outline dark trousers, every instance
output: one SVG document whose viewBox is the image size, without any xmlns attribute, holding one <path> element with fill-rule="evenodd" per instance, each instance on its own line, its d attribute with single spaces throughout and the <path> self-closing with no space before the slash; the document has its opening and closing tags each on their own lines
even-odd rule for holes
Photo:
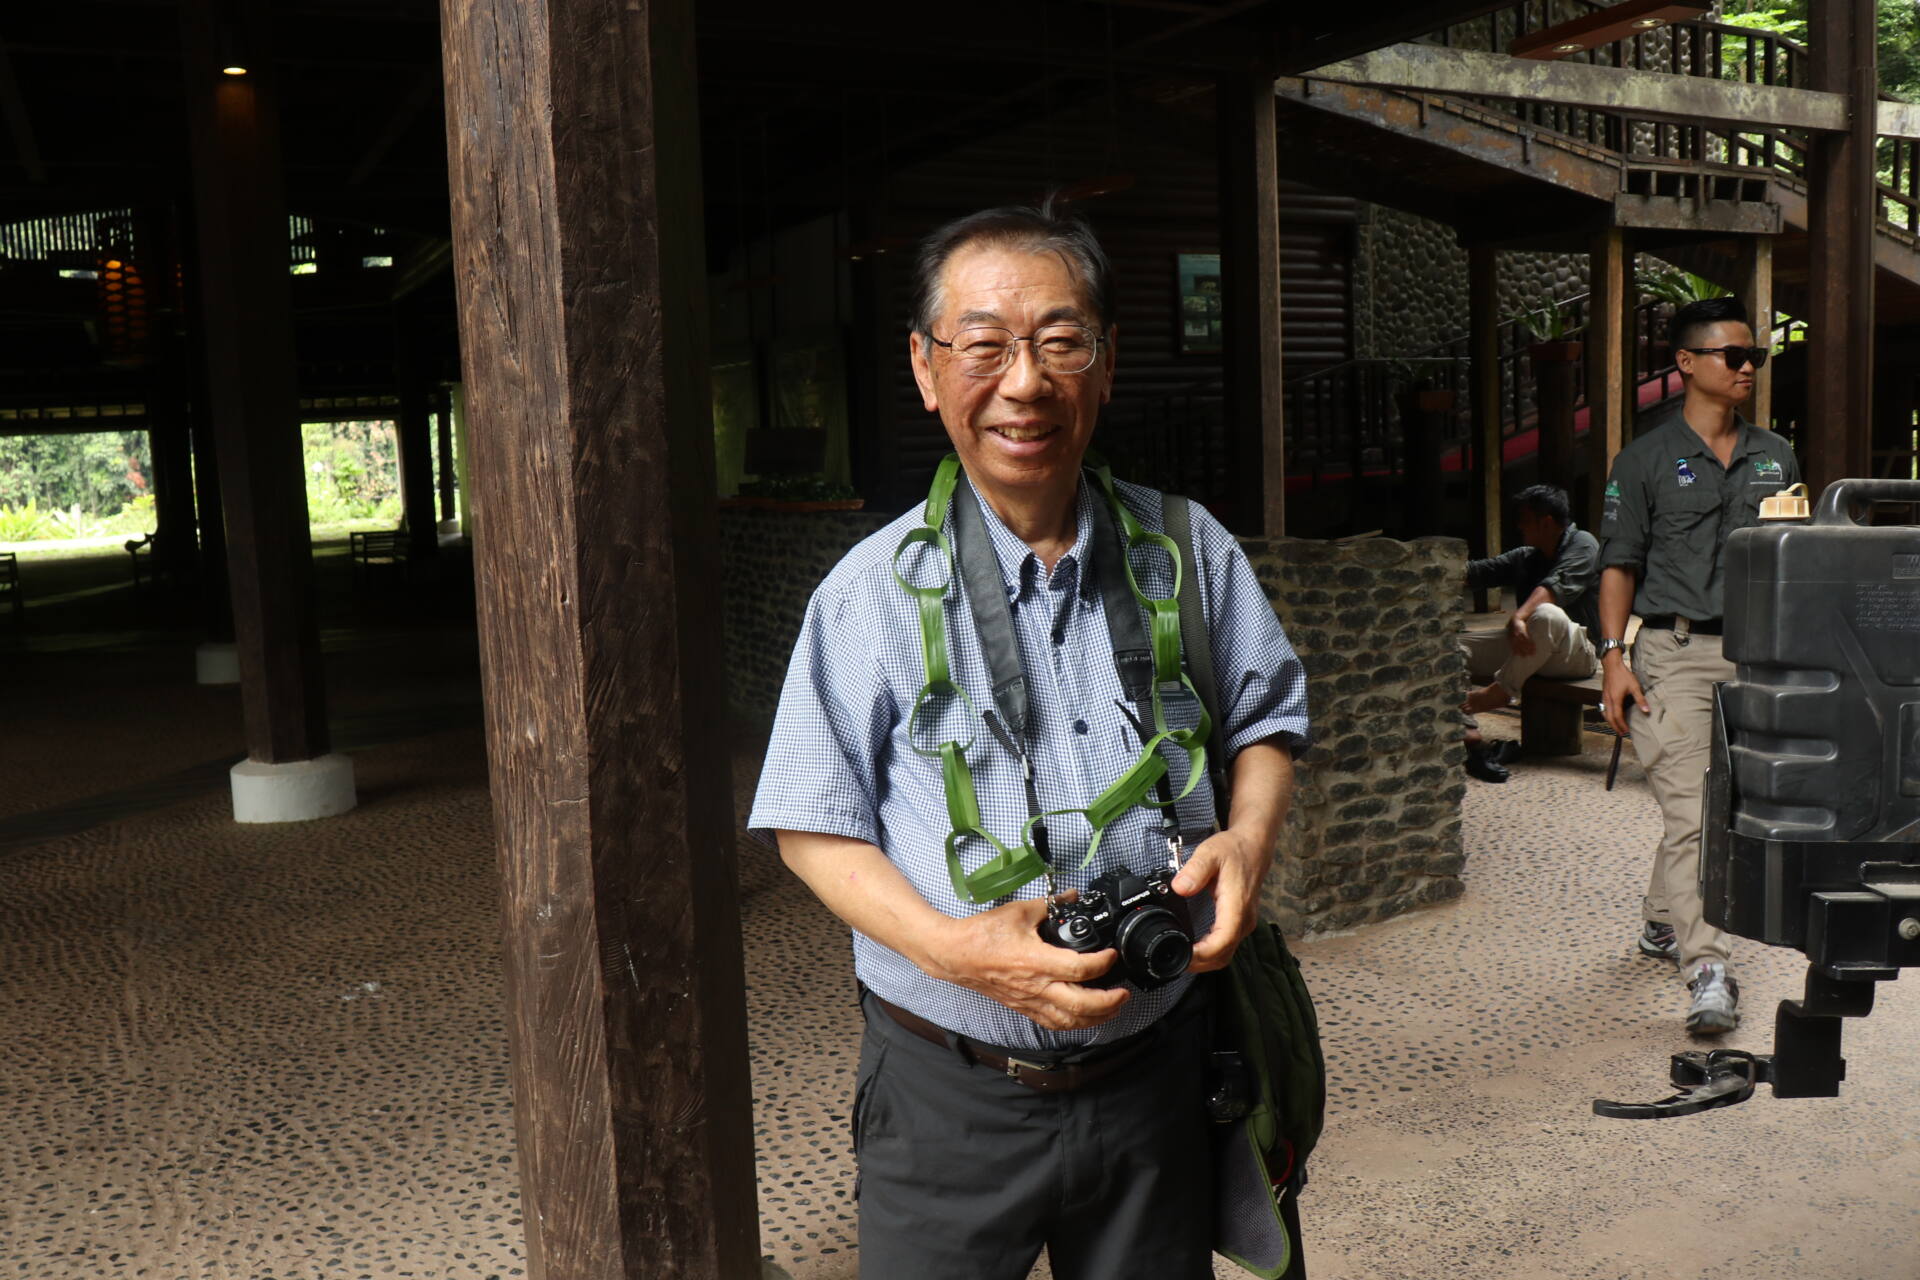
<svg viewBox="0 0 1920 1280">
<path fill-rule="evenodd" d="M 942 1048 L 901 1028 L 868 997 L 854 1111 L 862 1276 L 875 1280 L 1023 1280 L 1045 1246 L 1057 1280 L 1206 1280 L 1212 1276 L 1213 1176 L 1203 1079 L 1210 1046 L 1205 1008 L 1196 999 L 1185 1002 L 1148 1033 L 1157 1043 L 1125 1067 L 1072 1093 L 1041 1094 L 989 1067 L 971 1064 L 958 1047 Z"/>
</svg>

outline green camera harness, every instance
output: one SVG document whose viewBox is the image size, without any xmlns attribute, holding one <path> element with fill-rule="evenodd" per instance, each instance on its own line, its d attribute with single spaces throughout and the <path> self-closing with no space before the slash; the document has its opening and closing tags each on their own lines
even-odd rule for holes
<svg viewBox="0 0 1920 1280">
<path fill-rule="evenodd" d="M 957 697 L 973 717 L 982 717 L 970 696 L 952 679 L 944 610 L 954 571 L 954 553 L 941 527 L 963 471 L 958 456 L 950 453 L 937 468 L 923 514 L 923 525 L 906 533 L 893 555 L 892 573 L 900 586 L 917 604 L 926 679 L 908 719 L 908 739 L 915 753 L 940 760 L 951 827 L 944 846 L 953 889 L 962 900 L 978 904 L 1002 897 L 1053 871 L 1044 850 L 1044 819 L 1083 814 L 1093 834 L 1081 868 L 1092 863 L 1105 828 L 1136 805 L 1163 809 L 1189 796 L 1207 770 L 1206 746 L 1212 724 L 1181 662 L 1180 592 L 1183 570 L 1180 547 L 1167 535 L 1146 530 L 1117 497 L 1107 463 L 1090 453 L 1086 464 L 1126 541 L 1118 558 L 1133 598 L 1146 610 L 1150 624 L 1152 733 L 1135 761 L 1085 808 L 1034 812 L 1012 846 L 985 828 L 966 754 L 976 739 L 921 746 L 916 730 L 923 712 L 935 699 Z M 1151 598 L 1141 591 L 1130 560 L 1131 551 L 1149 545 L 1170 557 L 1174 576 L 1174 593 L 1166 598 Z M 945 561 L 946 579 L 937 585 L 914 586 L 901 571 L 901 558 L 918 543 L 934 547 Z M 1169 771 L 1158 749 L 1167 742 L 1187 754 L 1189 775 L 1183 788 L 1168 801 L 1147 798 Z M 1183 689 L 1195 700 L 1200 722 L 1191 728 L 1169 728 L 1164 703 L 1166 691 Z M 1006 732 L 992 719 L 983 720 L 1005 747 L 1020 759 L 1027 775 L 1030 808 L 1034 809 L 1031 766 L 1013 735 L 1024 730 L 1024 714 Z M 960 858 L 960 842 L 970 837 L 984 841 L 996 852 L 984 865 L 969 874 Z"/>
</svg>

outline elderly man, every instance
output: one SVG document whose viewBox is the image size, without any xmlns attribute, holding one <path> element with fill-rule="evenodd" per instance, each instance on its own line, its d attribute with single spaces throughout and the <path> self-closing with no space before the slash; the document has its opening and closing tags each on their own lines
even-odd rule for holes
<svg viewBox="0 0 1920 1280">
<path fill-rule="evenodd" d="M 1649 418 L 1615 461 L 1605 494 L 1599 611 L 1604 713 L 1616 732 L 1630 733 L 1662 812 L 1663 835 L 1655 855 L 1637 948 L 1648 956 L 1677 960 L 1690 990 L 1687 1030 L 1702 1037 L 1725 1034 L 1738 1024 L 1738 984 L 1731 975 L 1729 937 L 1704 919 L 1699 879 L 1704 779 L 1709 759 L 1714 685 L 1736 674 L 1721 649 L 1725 545 L 1732 531 L 1758 524 L 1761 500 L 1800 479 L 1796 458 L 1785 438 L 1741 419 L 1736 408 L 1751 396 L 1755 372 L 1767 358 L 1738 299 L 1725 297 L 1692 302 L 1675 313 L 1671 327 L 1676 363 L 1685 385 L 1684 401 Z M 1622 651 L 1630 613 L 1641 617 L 1630 667 Z"/>
<path fill-rule="evenodd" d="M 749 826 L 851 927 L 866 1024 L 853 1109 L 864 1273 L 962 1280 L 1024 1277 L 1044 1246 L 1057 1277 L 1208 1277 L 1213 1215 L 1205 1075 L 1209 1053 L 1204 987 L 1191 976 L 1223 967 L 1256 920 L 1259 890 L 1291 798 L 1292 754 L 1308 741 L 1303 671 L 1237 542 L 1199 508 L 1191 514 L 1201 609 L 1216 674 L 1231 800 L 1226 829 L 1215 832 L 1209 770 L 1197 766 L 1201 711 L 1160 646 L 1143 681 L 1145 606 L 1160 620 L 1177 592 L 1159 495 L 1082 465 L 1116 370 L 1112 286 L 1107 258 L 1085 225 L 1043 209 L 1003 208 L 972 215 L 935 232 L 921 249 L 909 358 L 927 410 L 939 414 L 959 459 L 938 474 L 929 500 L 852 550 L 815 592 L 796 645 Z M 1191 969 L 1116 982 L 1116 949 L 1073 950 L 1041 936 L 1051 913 L 1105 872 L 1172 870 L 1172 890 L 1192 911 Z"/>
</svg>

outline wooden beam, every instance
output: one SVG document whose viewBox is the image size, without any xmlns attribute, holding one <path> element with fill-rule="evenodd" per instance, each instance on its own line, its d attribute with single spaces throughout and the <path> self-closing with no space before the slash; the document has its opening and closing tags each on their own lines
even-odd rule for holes
<svg viewBox="0 0 1920 1280">
<path fill-rule="evenodd" d="M 1571 63 L 1550 63 L 1426 44 L 1400 44 L 1308 71 L 1305 77 L 1428 93 L 1532 100 L 1611 111 L 1636 118 L 1838 132 L 1849 129 L 1848 101 L 1837 93 Z"/>
<path fill-rule="evenodd" d="M 1501 377 L 1499 345 L 1498 253 L 1493 247 L 1472 244 L 1468 249 L 1469 297 L 1469 345 L 1472 413 L 1475 426 L 1475 455 L 1478 471 L 1475 508 L 1478 519 L 1472 540 L 1474 553 L 1482 557 L 1498 554 L 1503 548 L 1503 451 Z"/>
<path fill-rule="evenodd" d="M 1596 532 L 1604 509 L 1604 490 L 1612 465 L 1626 438 L 1626 424 L 1633 411 L 1626 340 L 1629 313 L 1634 295 L 1624 232 L 1615 226 L 1594 235 L 1589 252 L 1589 295 L 1585 356 L 1589 426 L 1585 486 L 1575 502 L 1582 507 L 1581 523 Z"/>
<path fill-rule="evenodd" d="M 1920 138 L 1920 105 L 1901 102 L 1881 101 L 1877 105 L 1876 133 L 1881 137 L 1902 138 Z"/>
<path fill-rule="evenodd" d="M 1878 98 L 1875 0 L 1811 0 L 1809 72 L 1813 85 L 1862 107 L 1852 131 L 1812 138 L 1807 160 L 1809 235 L 1809 359 L 1807 421 L 1802 436 L 1802 465 L 1814 494 L 1839 478 L 1869 476 L 1872 408 L 1877 181 L 1874 130 Z"/>
<path fill-rule="evenodd" d="M 1753 237 L 1742 242 L 1740 266 L 1741 280 L 1740 295 L 1750 314 L 1756 344 L 1767 346 L 1771 344 L 1774 312 L 1773 265 L 1773 240 L 1768 237 Z M 1773 364 L 1769 363 L 1755 372 L 1753 393 L 1745 413 L 1757 425 L 1771 429 Z"/>
<path fill-rule="evenodd" d="M 1253 536 L 1282 536 L 1285 523 L 1285 442 L 1282 406 L 1281 279 L 1277 148 L 1273 76 L 1251 71 L 1222 77 L 1217 83 L 1216 106 L 1220 127 L 1223 371 L 1230 454 L 1234 462 L 1233 505 L 1236 532 Z"/>
<path fill-rule="evenodd" d="M 216 9 L 215 0 L 182 0 L 182 57 L 193 169 L 201 312 L 206 346 L 208 398 L 217 453 L 248 754 L 261 764 L 304 761 L 328 754 L 329 743 L 313 592 L 298 401 L 284 195 L 270 14 L 261 0 Z M 215 21 L 231 21 L 244 28 L 255 69 L 244 77 L 222 76 Z"/>
<path fill-rule="evenodd" d="M 718 549 L 708 361 L 692 0 L 442 0 L 456 284 L 477 507 L 476 570 L 491 780 L 501 874 L 515 1104 L 529 1273 L 558 1280 L 707 1280 L 758 1275 L 758 1229 L 729 762 L 723 735 Z"/>
<path fill-rule="evenodd" d="M 0 117 L 4 117 L 20 166 L 32 185 L 46 184 L 47 176 L 33 128 L 12 67 L 11 58 L 4 43 L 0 41 Z"/>
<path fill-rule="evenodd" d="M 1679 18 L 1698 18 L 1711 8 L 1705 0 L 1625 0 L 1540 29 L 1510 42 L 1506 52 L 1515 57 L 1545 60 L 1555 60 L 1657 29 Z"/>
</svg>

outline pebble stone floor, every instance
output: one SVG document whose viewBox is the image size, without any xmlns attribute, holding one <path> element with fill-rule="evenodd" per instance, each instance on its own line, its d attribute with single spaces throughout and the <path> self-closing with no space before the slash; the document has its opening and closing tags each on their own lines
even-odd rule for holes
<svg viewBox="0 0 1920 1280">
<path fill-rule="evenodd" d="M 444 630 L 328 639 L 329 684 L 356 758 L 362 806 L 330 822 L 245 828 L 231 824 L 216 765 L 239 750 L 234 694 L 185 684 L 191 644 L 99 643 L 0 642 L 0 1280 L 262 1280 L 516 1277 L 524 1272 L 496 934 L 498 921 L 481 737 L 456 687 L 472 673 L 471 640 Z M 1520 764 L 1506 786 L 1470 785 L 1465 806 L 1468 893 L 1457 902 L 1298 948 L 1319 1004 L 1332 1076 L 1331 1118 L 1304 1205 L 1315 1280 L 1602 1278 L 1913 1280 L 1920 1271 L 1920 1068 L 1911 980 L 1885 988 L 1875 1017 L 1846 1027 L 1852 1078 L 1840 1100 L 1772 1101 L 1666 1123 L 1605 1122 L 1590 1115 L 1591 1098 L 1663 1096 L 1666 1055 L 1684 1047 L 1682 990 L 1671 967 L 1633 954 L 1636 906 L 1657 816 L 1630 751 L 1615 793 L 1601 790 L 1608 738 L 1592 733 L 1583 757 Z M 847 1126 L 857 1026 L 844 933 L 766 851 L 740 842 L 764 1254 L 795 1280 L 840 1280 L 858 1271 Z M 1775 1001 L 1798 993 L 1799 957 L 1746 944 L 1739 949 L 1750 1021 L 1729 1043 L 1765 1049 Z M 743 809 L 758 764 L 750 743 L 733 760 Z M 1512 718 L 1491 716 L 1490 735 L 1516 732 Z"/>
</svg>

